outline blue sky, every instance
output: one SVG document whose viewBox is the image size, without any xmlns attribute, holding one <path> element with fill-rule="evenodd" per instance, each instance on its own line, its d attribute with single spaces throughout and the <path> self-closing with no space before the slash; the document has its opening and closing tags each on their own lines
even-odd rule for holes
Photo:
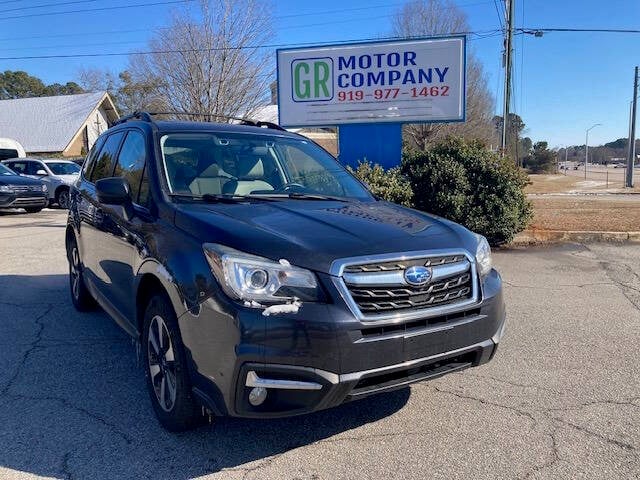
<svg viewBox="0 0 640 480">
<path fill-rule="evenodd" d="M 570 33 L 547 33 L 541 38 L 525 35 L 516 36 L 515 45 L 514 108 L 528 126 L 526 132 L 534 141 L 547 140 L 551 146 L 584 143 L 585 129 L 596 123 L 603 124 L 590 132 L 590 144 L 597 144 L 627 136 L 629 107 L 632 91 L 633 67 L 640 63 L 640 34 Z M 48 12 L 152 3 L 163 0 L 113 0 L 109 2 L 81 0 L 0 0 L 0 57 L 117 52 L 143 49 L 154 27 L 162 26 L 178 4 L 35 17 L 13 18 L 9 17 Z M 302 2 L 298 0 L 273 0 L 277 43 L 295 44 L 305 42 L 318 43 L 373 38 L 390 35 L 392 14 L 405 2 L 398 0 L 325 0 L 321 2 Z M 640 0 L 516 0 L 516 27 L 636 28 L 640 26 Z M 80 67 L 110 68 L 116 72 L 126 66 L 127 56 L 24 60 L 0 60 L 0 70 L 25 70 L 49 83 L 76 80 Z M 496 98 L 496 112 L 501 112 L 502 78 L 501 57 L 502 39 L 497 37 L 473 40 L 468 44 L 484 65 L 490 90 Z M 473 31 L 486 31 L 499 28 L 499 20 L 493 0 L 456 0 L 466 13 Z M 30 8 L 54 3 L 67 5 L 56 7 Z"/>
</svg>

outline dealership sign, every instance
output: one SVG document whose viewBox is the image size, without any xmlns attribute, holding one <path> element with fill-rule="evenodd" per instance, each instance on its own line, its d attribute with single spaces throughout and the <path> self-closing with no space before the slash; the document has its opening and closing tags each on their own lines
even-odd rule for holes
<svg viewBox="0 0 640 480">
<path fill-rule="evenodd" d="M 320 126 L 360 123 L 405 123 L 465 121 L 465 37 L 428 39 L 376 42 L 308 48 L 282 49 L 277 51 L 279 123 L 287 127 Z"/>
</svg>

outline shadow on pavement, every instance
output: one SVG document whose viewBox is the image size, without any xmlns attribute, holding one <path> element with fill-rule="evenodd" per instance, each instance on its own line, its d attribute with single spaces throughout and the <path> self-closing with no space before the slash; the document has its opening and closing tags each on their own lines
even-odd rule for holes
<svg viewBox="0 0 640 480">
<path fill-rule="evenodd" d="M 77 313 L 72 307 L 67 289 L 68 276 L 64 275 L 29 276 L 0 275 L 0 424 L 0 476 L 3 469 L 61 478 L 190 478 L 226 469 L 249 470 L 244 464 L 283 453 L 295 448 L 314 443 L 394 414 L 407 403 L 410 393 L 408 389 L 380 395 L 307 416 L 275 420 L 216 419 L 213 425 L 180 434 L 171 434 L 161 429 L 154 416 L 145 386 L 142 369 L 136 366 L 135 351 L 129 338 L 101 311 L 85 314 Z"/>
</svg>

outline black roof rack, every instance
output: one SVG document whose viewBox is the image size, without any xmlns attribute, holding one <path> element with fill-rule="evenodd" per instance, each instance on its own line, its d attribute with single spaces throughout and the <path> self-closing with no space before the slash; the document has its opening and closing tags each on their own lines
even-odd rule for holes
<svg viewBox="0 0 640 480">
<path fill-rule="evenodd" d="M 147 122 L 153 122 L 152 116 L 165 115 L 177 115 L 207 117 L 217 119 L 232 120 L 239 121 L 241 125 L 252 126 L 263 128 L 273 129 L 283 131 L 287 130 L 275 123 L 271 122 L 254 120 L 242 117 L 237 117 L 214 114 L 187 112 L 154 112 L 136 111 L 131 114 L 121 117 L 110 126 L 113 126 L 124 123 L 131 120 L 139 120 Z"/>
</svg>

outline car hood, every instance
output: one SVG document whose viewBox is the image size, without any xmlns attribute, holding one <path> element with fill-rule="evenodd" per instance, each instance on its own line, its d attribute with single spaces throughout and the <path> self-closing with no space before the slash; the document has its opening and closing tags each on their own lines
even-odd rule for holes
<svg viewBox="0 0 640 480">
<path fill-rule="evenodd" d="M 452 222 L 393 204 L 379 201 L 365 202 L 352 202 L 297 200 L 231 204 L 178 204 L 175 219 L 176 226 L 204 242 L 219 243 L 239 250 L 275 260 L 285 259 L 295 265 L 321 272 L 328 273 L 334 260 L 349 257 L 424 250 L 456 248 L 475 252 L 475 237 L 471 232 Z"/>
<path fill-rule="evenodd" d="M 39 180 L 27 177 L 18 175 L 2 175 L 0 178 L 0 185 L 41 185 L 44 183 Z"/>
<path fill-rule="evenodd" d="M 79 176 L 79 174 L 72 174 L 68 175 L 56 175 L 54 178 L 68 185 L 74 184 L 77 180 Z"/>
</svg>

